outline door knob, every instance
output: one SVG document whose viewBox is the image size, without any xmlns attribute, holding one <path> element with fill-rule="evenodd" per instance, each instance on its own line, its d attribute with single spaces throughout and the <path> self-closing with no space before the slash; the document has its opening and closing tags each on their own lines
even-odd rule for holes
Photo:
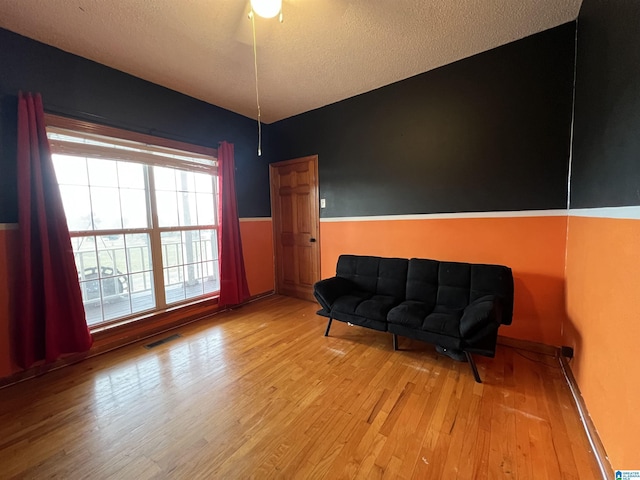
<svg viewBox="0 0 640 480">
<path fill-rule="evenodd" d="M 309 241 L 313 243 L 314 242 L 316 242 L 316 239 L 314 238 L 310 238 Z"/>
</svg>

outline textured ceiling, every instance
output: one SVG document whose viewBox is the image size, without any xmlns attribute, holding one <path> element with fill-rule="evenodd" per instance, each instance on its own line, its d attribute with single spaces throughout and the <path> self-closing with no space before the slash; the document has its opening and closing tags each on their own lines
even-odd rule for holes
<svg viewBox="0 0 640 480">
<path fill-rule="evenodd" d="M 284 23 L 260 18 L 256 20 L 259 80 L 262 120 L 269 123 L 320 107 L 409 77 L 573 20 L 578 16 L 581 0 L 283 0 Z M 7 29 L 252 118 L 256 117 L 254 70 L 248 0 L 0 0 L 0 26 Z"/>
</svg>

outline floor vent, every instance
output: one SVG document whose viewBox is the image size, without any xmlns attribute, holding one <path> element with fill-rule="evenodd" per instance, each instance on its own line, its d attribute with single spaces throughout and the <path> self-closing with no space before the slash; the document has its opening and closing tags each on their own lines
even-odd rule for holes
<svg viewBox="0 0 640 480">
<path fill-rule="evenodd" d="M 181 335 L 179 334 L 175 334 L 170 336 L 156 341 L 151 343 L 144 346 L 144 348 L 149 349 L 151 349 L 161 345 L 177 339 L 181 337 Z"/>
</svg>

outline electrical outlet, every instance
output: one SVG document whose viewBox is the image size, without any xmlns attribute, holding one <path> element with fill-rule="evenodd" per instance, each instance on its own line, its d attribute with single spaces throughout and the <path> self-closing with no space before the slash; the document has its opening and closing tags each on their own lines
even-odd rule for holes
<svg viewBox="0 0 640 480">
<path fill-rule="evenodd" d="M 320 208 L 326 208 L 326 199 L 322 198 L 321 200 L 320 198 Z"/>
</svg>

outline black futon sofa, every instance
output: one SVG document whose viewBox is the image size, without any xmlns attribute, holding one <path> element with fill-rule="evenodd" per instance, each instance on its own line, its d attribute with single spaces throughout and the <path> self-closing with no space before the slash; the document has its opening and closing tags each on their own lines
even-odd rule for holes
<svg viewBox="0 0 640 480">
<path fill-rule="evenodd" d="M 325 333 L 327 337 L 333 319 L 392 333 L 394 350 L 398 348 L 398 335 L 435 344 L 443 351 L 461 354 L 470 364 L 476 381 L 482 383 L 472 355 L 477 354 L 494 357 L 499 325 L 511 325 L 513 308 L 513 278 L 511 269 L 505 266 L 449 262 L 426 259 L 385 258 L 369 256 L 341 255 L 338 260 L 336 276 L 317 282 L 314 287 L 314 294 L 322 308 L 318 314 L 329 318 Z"/>
</svg>

